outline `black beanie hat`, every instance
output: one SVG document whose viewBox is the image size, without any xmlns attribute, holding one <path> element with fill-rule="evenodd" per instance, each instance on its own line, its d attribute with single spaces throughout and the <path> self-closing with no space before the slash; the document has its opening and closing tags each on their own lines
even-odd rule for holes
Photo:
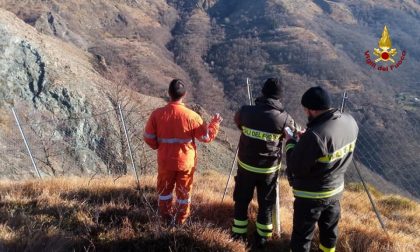
<svg viewBox="0 0 420 252">
<path fill-rule="evenodd" d="M 315 86 L 317 87 L 312 87 L 306 91 L 303 95 L 301 100 L 301 104 L 305 107 L 312 110 L 325 110 L 330 108 L 331 106 L 331 99 L 329 93 L 321 87 L 319 86 Z"/>
<path fill-rule="evenodd" d="M 283 84 L 279 79 L 275 78 L 270 78 L 266 80 L 262 89 L 262 94 L 266 97 L 271 98 L 278 99 L 282 98 L 283 92 Z"/>
<path fill-rule="evenodd" d="M 186 92 L 186 89 L 184 84 L 181 80 L 177 79 L 173 79 L 175 80 L 172 80 L 169 86 L 169 94 L 172 100 L 178 100 L 184 96 Z"/>
</svg>

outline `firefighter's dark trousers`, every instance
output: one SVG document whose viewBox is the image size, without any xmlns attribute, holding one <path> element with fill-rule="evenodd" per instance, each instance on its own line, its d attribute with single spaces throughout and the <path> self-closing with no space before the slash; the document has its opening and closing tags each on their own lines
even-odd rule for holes
<svg viewBox="0 0 420 252">
<path fill-rule="evenodd" d="M 270 174 L 261 174 L 248 171 L 239 166 L 237 174 L 235 178 L 235 186 L 233 196 L 235 202 L 234 209 L 234 219 L 232 228 L 232 232 L 235 234 L 245 235 L 247 233 L 248 217 L 247 215 L 248 211 L 248 206 L 253 197 L 255 187 L 257 189 L 257 193 L 258 207 L 259 207 L 256 226 L 257 228 L 257 233 L 259 236 L 267 238 L 272 236 L 272 214 L 273 206 L 277 197 L 276 192 L 277 181 L 278 175 L 278 171 Z"/>
<path fill-rule="evenodd" d="M 338 224 L 340 217 L 340 201 L 335 196 L 334 198 L 324 199 L 316 199 L 296 198 L 294 202 L 293 229 L 290 247 L 293 252 L 306 252 L 310 251 L 311 241 L 313 237 L 316 223 L 318 224 L 320 235 L 320 243 L 319 247 L 321 251 L 328 252 L 334 252 L 338 235 Z"/>
</svg>

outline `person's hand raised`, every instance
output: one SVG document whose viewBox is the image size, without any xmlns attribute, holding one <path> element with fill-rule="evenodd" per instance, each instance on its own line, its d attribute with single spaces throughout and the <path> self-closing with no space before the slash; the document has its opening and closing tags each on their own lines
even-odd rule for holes
<svg viewBox="0 0 420 252">
<path fill-rule="evenodd" d="M 221 114 L 217 113 L 212 117 L 211 121 L 216 123 L 220 123 L 224 120 L 223 119 L 220 115 Z"/>
</svg>

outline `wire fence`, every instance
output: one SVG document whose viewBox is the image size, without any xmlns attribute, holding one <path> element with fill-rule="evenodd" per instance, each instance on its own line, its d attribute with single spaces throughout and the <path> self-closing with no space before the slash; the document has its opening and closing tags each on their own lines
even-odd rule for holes
<svg viewBox="0 0 420 252">
<path fill-rule="evenodd" d="M 356 104 L 351 101 L 347 101 L 347 110 L 357 119 L 359 126 L 359 134 L 355 156 L 355 160 L 361 163 L 365 171 L 364 177 L 368 180 L 370 184 L 381 190 L 382 192 L 400 194 L 418 200 L 420 197 L 420 190 L 419 186 L 420 176 L 419 172 L 420 166 L 420 154 L 419 156 L 420 145 L 417 119 L 405 113 L 400 113 L 401 118 L 391 118 L 389 122 L 384 121 L 375 123 L 365 118 L 366 114 L 365 107 L 369 107 L 367 103 L 363 105 Z"/>
<path fill-rule="evenodd" d="M 5 115 L 2 119 L 2 126 L 0 132 L 1 143 L 0 148 L 0 177 L 18 180 L 37 176 L 37 168 L 42 177 L 64 176 L 68 175 L 77 176 L 91 176 L 108 174 L 114 176 L 120 176 L 133 173 L 125 131 L 122 121 L 124 116 L 128 136 L 131 144 L 135 165 L 139 172 L 151 172 L 153 160 L 152 151 L 145 147 L 142 137 L 144 126 L 144 111 L 122 109 L 122 117 L 118 108 L 107 110 L 97 113 L 88 113 L 75 116 L 60 116 L 44 111 L 21 109 L 17 107 L 15 111 L 31 153 L 27 150 L 17 122 L 10 111 L 10 116 Z M 32 154 L 36 167 L 32 164 L 30 155 Z"/>
<path fill-rule="evenodd" d="M 156 155 L 147 147 L 142 139 L 143 131 L 147 117 L 152 112 L 125 106 L 119 111 L 118 107 L 97 112 L 87 112 L 74 115 L 58 115 L 50 112 L 28 109 L 27 104 L 15 104 L 15 110 L 35 162 L 42 178 L 58 176 L 100 176 L 105 174 L 117 178 L 123 175 L 135 176 L 132 166 L 132 160 L 139 175 L 155 173 Z M 419 117 L 414 113 L 408 113 L 402 108 L 400 113 L 390 115 L 386 108 L 373 109 L 369 101 L 354 101 L 351 91 L 343 110 L 353 115 L 358 123 L 360 131 L 355 154 L 355 160 L 360 169 L 361 177 L 356 171 L 354 164 L 349 168 L 346 178 L 349 188 L 364 191 L 360 183 L 362 178 L 367 182 L 369 190 L 374 194 L 381 193 L 391 193 L 405 196 L 418 201 L 420 197 L 420 157 L 419 153 L 420 147 Z M 38 176 L 24 142 L 17 123 L 11 112 L 1 117 L 0 125 L 0 177 L 17 180 Z M 349 194 L 344 197 L 347 202 L 355 202 L 366 199 L 366 194 Z M 335 92 L 333 99 L 338 108 L 342 102 L 341 92 Z M 362 218 L 372 218 L 374 211 L 357 213 Z M 132 146 L 133 161 L 129 155 L 127 138 Z M 420 103 L 414 98 L 410 106 L 420 107 Z M 291 202 L 279 201 L 288 208 L 292 209 Z M 217 155 L 209 148 L 206 155 L 210 157 Z M 232 155 L 225 153 L 227 157 L 233 156 L 234 149 L 231 144 Z M 123 117 L 126 124 L 127 136 L 123 125 Z M 376 115 L 379 110 L 383 115 Z M 225 160 L 228 165 L 232 160 Z M 229 165 L 225 166 L 228 173 Z M 388 219 L 385 215 L 385 225 Z"/>
<path fill-rule="evenodd" d="M 328 90 L 333 90 L 332 97 L 334 107 L 340 108 L 342 104 L 344 91 L 349 96 L 345 100 L 343 109 L 345 113 L 350 113 L 357 121 L 359 128 L 359 132 L 354 159 L 360 167 L 363 176 L 368 184 L 384 193 L 390 193 L 402 195 L 418 201 L 420 197 L 420 175 L 419 171 L 420 167 L 420 94 L 401 93 L 394 97 L 388 97 L 394 101 L 386 105 L 375 105 L 375 101 L 360 97 L 360 81 L 347 81 L 344 85 L 342 80 L 316 80 L 313 84 L 322 86 Z M 360 182 L 360 177 L 357 173 L 355 168 L 352 164 L 346 175 L 348 182 Z M 300 107 L 300 96 L 296 96 L 286 98 L 286 109 L 293 111 L 290 106 Z M 306 119 L 303 112 L 296 114 L 292 114 L 304 128 Z M 396 99 L 397 105 L 393 104 Z M 291 91 L 295 93 L 296 89 Z"/>
</svg>

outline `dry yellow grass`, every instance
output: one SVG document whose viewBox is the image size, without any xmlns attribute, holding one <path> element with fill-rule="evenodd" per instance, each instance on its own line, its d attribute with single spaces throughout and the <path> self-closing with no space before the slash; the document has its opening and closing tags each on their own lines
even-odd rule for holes
<svg viewBox="0 0 420 252">
<path fill-rule="evenodd" d="M 141 181 L 142 191 L 135 190 L 135 181 L 130 177 L 123 177 L 115 181 L 111 178 L 100 178 L 92 180 L 81 178 L 58 178 L 41 181 L 12 182 L 8 181 L 0 182 L 0 250 L 23 251 L 104 251 L 246 251 L 245 245 L 231 240 L 229 234 L 233 208 L 232 189 L 222 205 L 221 198 L 226 180 L 226 176 L 215 172 L 209 171 L 196 175 L 193 197 L 193 210 L 189 223 L 182 227 L 171 227 L 159 222 L 156 210 L 155 176 L 142 176 Z M 381 230 L 365 195 L 353 187 L 346 192 L 342 204 L 342 220 L 340 224 L 340 235 L 338 251 L 416 251 L 420 246 L 419 236 L 420 224 L 420 216 L 418 204 L 398 196 L 376 194 L 375 199 L 388 227 L 389 237 Z M 281 180 L 281 215 L 282 235 L 269 243 L 267 250 L 287 251 L 292 227 L 293 198 L 287 182 Z M 257 207 L 254 201 L 249 209 L 251 219 L 255 219 Z M 314 241 L 314 249 L 318 239 L 316 234 Z"/>
</svg>

